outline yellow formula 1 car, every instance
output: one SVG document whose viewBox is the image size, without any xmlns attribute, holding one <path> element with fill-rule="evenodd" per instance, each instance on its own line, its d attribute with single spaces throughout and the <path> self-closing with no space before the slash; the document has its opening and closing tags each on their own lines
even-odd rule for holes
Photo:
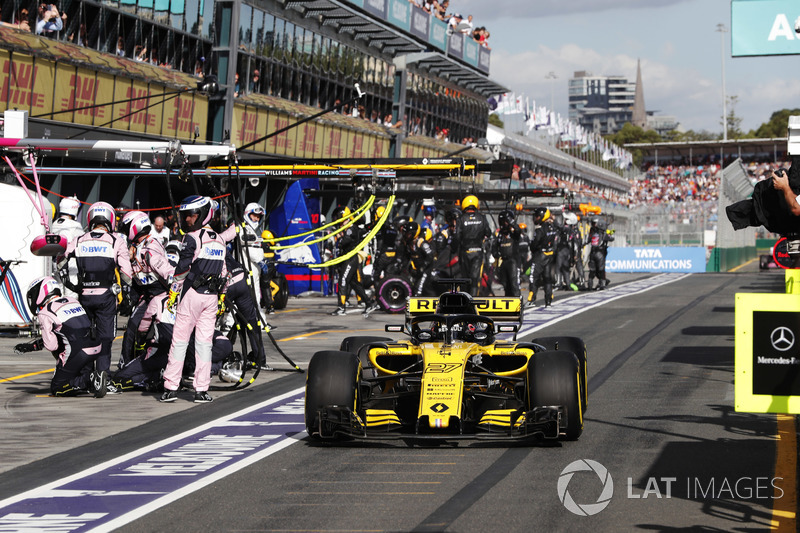
<svg viewBox="0 0 800 533">
<path fill-rule="evenodd" d="M 556 439 L 577 440 L 583 431 L 583 417 L 587 404 L 585 343 L 577 337 L 546 337 L 527 342 L 500 340 L 496 336 L 515 337 L 521 318 L 522 301 L 518 298 L 475 298 L 457 290 L 458 286 L 469 284 L 468 280 L 452 280 L 452 289 L 438 298 L 409 298 L 405 325 L 387 326 L 385 331 L 403 333 L 409 337 L 399 341 L 378 337 L 347 337 L 337 351 L 321 351 L 313 355 L 308 368 L 305 403 L 305 421 L 308 434 L 317 439 L 363 438 L 426 439 Z"/>
</svg>

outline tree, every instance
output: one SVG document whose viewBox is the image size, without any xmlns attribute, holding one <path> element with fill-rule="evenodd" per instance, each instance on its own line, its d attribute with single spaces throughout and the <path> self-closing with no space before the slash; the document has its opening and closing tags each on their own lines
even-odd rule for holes
<svg viewBox="0 0 800 533">
<path fill-rule="evenodd" d="M 500 119 L 498 115 L 491 113 L 493 114 L 489 114 L 489 116 L 488 123 L 500 128 L 504 128 L 504 122 Z"/>
<path fill-rule="evenodd" d="M 623 146 L 625 144 L 650 143 L 663 142 L 661 137 L 655 130 L 645 130 L 628 122 L 616 133 L 605 138 L 610 141 L 619 146 Z"/>
<path fill-rule="evenodd" d="M 727 121 L 727 139 L 739 139 L 745 137 L 745 136 L 741 129 L 742 119 L 735 114 L 735 107 L 738 102 L 738 96 L 732 95 L 727 97 L 727 112 L 726 117 Z M 720 124 L 723 124 L 722 120 Z"/>
<path fill-rule="evenodd" d="M 800 115 L 800 109 L 783 109 L 772 113 L 769 121 L 763 124 L 753 132 L 756 138 L 783 138 L 787 136 L 788 128 L 788 122 L 789 116 L 795 115 Z"/>
</svg>

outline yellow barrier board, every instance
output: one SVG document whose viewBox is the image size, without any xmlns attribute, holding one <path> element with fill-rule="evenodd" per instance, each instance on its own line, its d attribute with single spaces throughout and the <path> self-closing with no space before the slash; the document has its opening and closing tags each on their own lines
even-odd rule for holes
<svg viewBox="0 0 800 533">
<path fill-rule="evenodd" d="M 800 298 L 794 294 L 738 293 L 735 297 L 735 410 L 741 412 L 800 414 Z"/>
</svg>

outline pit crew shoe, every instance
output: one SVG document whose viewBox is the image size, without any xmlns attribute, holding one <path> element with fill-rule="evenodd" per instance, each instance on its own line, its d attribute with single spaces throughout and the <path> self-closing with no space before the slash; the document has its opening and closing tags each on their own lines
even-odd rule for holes
<svg viewBox="0 0 800 533">
<path fill-rule="evenodd" d="M 207 391 L 196 391 L 194 397 L 194 403 L 209 403 L 213 401 L 213 399 Z"/>
<path fill-rule="evenodd" d="M 380 306 L 376 303 L 372 303 L 371 305 L 367 306 L 367 307 L 362 315 L 366 318 L 370 316 L 369 315 L 380 308 Z"/>
<path fill-rule="evenodd" d="M 338 307 L 335 311 L 334 311 L 329 314 L 332 316 L 339 316 L 346 315 L 346 311 L 345 308 Z"/>
<path fill-rule="evenodd" d="M 121 392 L 123 391 L 110 381 L 106 384 L 106 388 L 107 394 L 114 395 L 119 394 L 123 393 Z"/>
<path fill-rule="evenodd" d="M 160 398 L 159 397 L 159 402 L 166 403 L 172 402 L 176 401 L 178 395 L 177 391 L 169 390 L 165 389 Z"/>
</svg>

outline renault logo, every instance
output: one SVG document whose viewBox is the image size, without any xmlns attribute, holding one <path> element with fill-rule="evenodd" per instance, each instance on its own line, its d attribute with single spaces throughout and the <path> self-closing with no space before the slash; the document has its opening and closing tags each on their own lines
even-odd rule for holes
<svg viewBox="0 0 800 533">
<path fill-rule="evenodd" d="M 772 346 L 775 350 L 783 352 L 792 348 L 795 342 L 795 337 L 794 333 L 790 328 L 783 326 L 774 329 L 770 336 Z"/>
</svg>

